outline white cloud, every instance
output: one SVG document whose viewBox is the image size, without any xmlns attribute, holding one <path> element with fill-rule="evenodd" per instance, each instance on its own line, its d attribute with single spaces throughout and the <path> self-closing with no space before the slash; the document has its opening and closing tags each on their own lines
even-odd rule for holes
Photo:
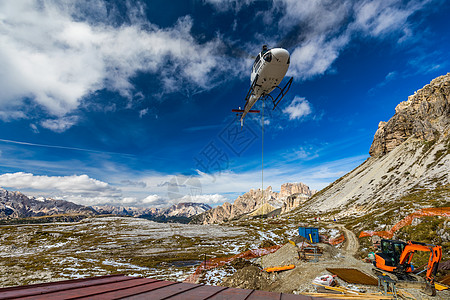
<svg viewBox="0 0 450 300">
<path fill-rule="evenodd" d="M 205 203 L 214 206 L 219 204 L 223 204 L 225 202 L 229 200 L 222 195 L 218 194 L 203 194 L 201 195 L 196 195 L 190 196 L 192 195 L 186 195 L 178 200 L 178 203 L 183 202 L 184 202 Z"/>
<path fill-rule="evenodd" d="M 154 205 L 159 205 L 159 202 L 160 204 L 162 199 L 159 196 L 155 194 L 156 195 L 150 195 L 143 199 L 142 202 L 142 203 L 149 204 L 153 206 Z"/>
<path fill-rule="evenodd" d="M 190 32 L 194 21 L 189 16 L 181 17 L 173 27 L 161 28 L 145 20 L 143 4 L 128 5 L 128 18 L 131 22 L 118 25 L 112 20 L 115 12 L 107 11 L 105 1 L 51 1 L 23 0 L 23 1 L 0 1 L 0 45 L 0 119 L 4 121 L 30 117 L 30 111 L 37 107 L 47 112 L 51 118 L 40 125 L 57 132 L 65 131 L 80 120 L 73 117 L 81 103 L 96 91 L 104 89 L 117 92 L 132 102 L 137 94 L 131 80 L 138 72 L 159 74 L 162 89 L 158 95 L 181 91 L 192 94 L 215 87 L 224 80 L 223 74 L 233 77 L 242 75 L 246 64 L 237 63 L 232 59 L 213 55 L 222 45 L 218 37 L 199 45 Z M 407 19 L 431 1 L 372 0 L 358 1 L 354 0 L 320 1 L 274 0 L 270 10 L 255 13 L 256 17 L 266 15 L 263 19 L 278 25 L 277 36 L 257 35 L 258 42 L 272 41 L 274 45 L 286 38 L 294 42 L 291 47 L 291 63 L 289 74 L 299 79 L 307 79 L 327 72 L 345 47 L 357 36 L 364 35 L 380 39 L 390 36 L 397 36 L 400 42 L 414 35 Z M 207 0 L 218 11 L 238 11 L 247 7 L 256 1 Z M 92 107 L 87 102 L 83 107 Z M 144 116 L 145 109 L 139 115 Z M 280 17 L 273 21 L 274 16 Z"/>
<path fill-rule="evenodd" d="M 312 111 L 310 103 L 303 97 L 300 97 L 296 96 L 289 105 L 284 110 L 283 108 L 283 113 L 287 114 L 288 115 L 290 120 L 292 120 L 299 119 L 308 115 L 311 114 Z"/>
<path fill-rule="evenodd" d="M 28 173 L 19 172 L 15 173 L 7 173 L 0 175 L 0 186 L 20 190 L 18 191 L 31 190 L 38 193 L 43 193 L 39 196 L 53 197 L 66 200 L 85 205 L 91 205 L 105 203 L 118 202 L 122 198 L 121 191 L 104 182 L 91 178 L 87 175 L 55 176 L 41 176 Z"/>
<path fill-rule="evenodd" d="M 60 133 L 65 131 L 71 127 L 76 124 L 79 118 L 78 116 L 65 116 L 60 118 L 54 119 L 49 119 L 41 121 L 40 124 L 43 127 L 51 130 Z"/>
<path fill-rule="evenodd" d="M 253 170 L 236 172 L 228 170 L 213 174 L 208 174 L 198 171 L 196 175 L 188 176 L 177 176 L 153 172 L 153 175 L 140 176 L 135 174 L 129 176 L 129 180 L 138 184 L 127 184 L 123 183 L 117 185 L 94 179 L 86 175 L 58 176 L 40 176 L 29 173 L 8 173 L 0 175 L 0 186 L 38 197 L 42 196 L 65 200 L 84 205 L 98 205 L 103 204 L 148 207 L 165 207 L 182 202 L 189 202 L 206 203 L 212 206 L 219 205 L 226 201 L 232 202 L 240 195 L 252 189 L 257 189 L 261 187 L 261 170 L 255 169 Z M 311 148 L 292 149 L 292 153 L 280 153 L 290 161 L 287 166 L 285 162 L 278 164 L 273 162 L 265 168 L 264 173 L 265 189 L 270 184 L 274 190 L 279 190 L 281 184 L 288 182 L 303 182 L 314 189 L 320 189 L 357 166 L 365 159 L 367 155 L 352 157 L 335 161 L 325 161 L 319 167 L 299 166 L 300 163 L 317 158 L 317 151 Z M 112 171 L 111 176 L 116 177 L 118 183 L 122 181 L 124 172 L 129 172 L 129 170 Z M 174 185 L 162 184 L 172 182 L 177 186 L 176 191 Z"/>
<path fill-rule="evenodd" d="M 225 60 L 211 55 L 218 43 L 216 39 L 202 45 L 197 44 L 190 33 L 193 20 L 189 17 L 183 17 L 171 28 L 159 28 L 134 14 L 134 23 L 130 25 L 124 24 L 118 28 L 108 24 L 106 7 L 103 2 L 73 2 L 23 0 L 25 1 L 1 1 L 0 6 L 0 22 L 2 26 L 0 32 L 0 66 L 0 119 L 25 117 L 24 99 L 30 100 L 56 118 L 62 118 L 79 107 L 84 98 L 97 90 L 106 89 L 119 92 L 123 96 L 133 100 L 134 87 L 130 80 L 138 72 L 158 73 L 164 82 L 169 82 L 164 91 L 186 89 L 190 85 L 203 89 L 210 89 L 219 77 L 215 76 L 217 70 L 227 70 L 231 72 L 238 72 Z M 59 122 L 44 122 L 43 126 L 58 132 L 64 131 L 72 124 L 64 119 Z M 22 112 L 19 114 L 6 116 L 2 111 Z M 175 82 L 183 82 L 182 86 L 171 84 Z"/>
<path fill-rule="evenodd" d="M 7 122 L 18 119 L 22 119 L 26 118 L 26 116 L 24 112 L 19 111 L 3 110 L 5 111 L 0 111 L 0 120 Z M 1 73 L 1 69 L 0 71 Z"/>
<path fill-rule="evenodd" d="M 289 162 L 301 160 L 302 161 L 308 161 L 316 158 L 319 157 L 319 149 L 316 148 L 312 146 L 302 147 L 301 145 L 300 147 L 292 149 L 290 149 L 286 151 L 281 154 L 284 159 Z"/>
<path fill-rule="evenodd" d="M 374 87 L 369 90 L 369 93 L 373 93 L 378 89 L 388 84 L 392 81 L 398 78 L 399 77 L 399 73 L 395 71 L 391 71 L 393 72 L 390 72 L 386 75 L 384 80 L 383 81 L 379 83 Z"/>
<path fill-rule="evenodd" d="M 266 167 L 264 170 L 264 189 L 270 185 L 275 191 L 280 189 L 281 185 L 287 182 L 302 182 L 306 184 L 311 188 L 320 190 L 333 181 L 337 179 L 353 169 L 363 162 L 367 158 L 367 154 L 333 161 L 325 161 L 320 166 L 314 167 L 304 166 L 300 167 L 296 164 L 288 165 L 284 164 L 277 166 Z M 205 193 L 215 193 L 229 196 L 229 201 L 233 202 L 237 196 L 248 191 L 252 188 L 255 189 L 261 188 L 261 170 L 253 170 L 249 171 L 236 173 L 232 171 L 224 171 L 219 174 L 214 174 L 215 182 L 210 175 L 199 173 L 199 178 L 202 183 L 202 187 Z"/>
<path fill-rule="evenodd" d="M 31 130 L 35 133 L 39 133 L 39 129 L 37 128 L 36 124 L 30 124 L 30 126 Z"/>
<path fill-rule="evenodd" d="M 172 179 L 183 180 L 178 183 L 188 184 L 193 182 L 197 185 L 201 185 L 200 180 L 205 178 L 194 176 L 184 177 L 180 176 L 160 175 L 138 181 L 139 185 L 134 185 L 133 189 L 126 188 L 120 189 L 113 186 L 105 182 L 91 178 L 87 175 L 57 176 L 41 176 L 28 173 L 19 172 L 15 173 L 7 173 L 0 175 L 0 186 L 9 189 L 18 190 L 27 194 L 65 200 L 84 205 L 98 205 L 103 204 L 127 206 L 150 207 L 155 207 L 159 208 L 166 207 L 182 202 L 206 203 L 212 205 L 217 205 L 229 200 L 220 194 L 192 194 L 190 189 L 182 184 L 176 198 L 169 194 L 167 185 L 158 189 L 154 183 Z M 160 193 L 148 195 L 148 190 L 154 190 Z M 147 196 L 141 197 L 146 192 Z M 146 185 L 152 185 L 148 189 Z"/>
<path fill-rule="evenodd" d="M 182 202 L 189 202 L 206 203 L 212 206 L 220 205 L 226 201 L 233 202 L 238 196 L 252 189 L 257 189 L 261 187 L 261 169 L 254 169 L 247 171 L 240 171 L 224 170 L 219 173 L 209 174 L 198 171 L 196 175 L 188 176 L 177 176 L 157 173 L 147 176 L 133 178 L 133 181 L 145 182 L 147 191 L 152 191 L 142 196 L 143 189 L 122 188 L 123 193 L 127 195 L 135 193 L 136 205 L 165 207 Z M 318 167 L 298 164 L 317 158 L 319 150 L 309 147 L 296 149 L 289 153 L 279 153 L 289 161 L 288 166 L 284 161 L 279 164 L 272 163 L 264 169 L 264 180 L 265 188 L 271 185 L 275 191 L 280 189 L 281 185 L 287 182 L 302 182 L 314 189 L 321 189 L 357 166 L 366 159 L 367 155 L 353 157 L 332 161 L 325 161 Z M 146 199 L 147 205 L 142 205 L 142 199 Z M 169 185 L 172 181 L 173 185 Z"/>
<path fill-rule="evenodd" d="M 354 6 L 355 22 L 351 25 L 369 35 L 377 37 L 392 33 L 398 31 L 402 33 L 406 33 L 405 29 L 408 27 L 407 19 L 411 14 L 420 9 L 427 3 L 431 1 L 411 1 L 405 4 L 398 0 L 384 0 L 372 1 L 374 0 L 357 1 Z"/>
<path fill-rule="evenodd" d="M 278 25 L 278 36 L 257 35 L 265 44 L 269 38 L 272 45 L 288 44 L 287 48 L 291 53 L 291 63 L 288 75 L 304 80 L 319 75 L 323 74 L 331 68 L 333 63 L 339 56 L 341 51 L 345 49 L 353 39 L 362 35 L 380 39 L 388 37 L 397 37 L 399 43 L 403 42 L 414 36 L 412 27 L 407 20 L 411 15 L 425 7 L 433 0 L 416 0 L 412 1 L 390 0 L 339 0 L 335 1 L 321 0 L 274 0 L 270 10 L 253 13 L 258 18 L 261 14 L 267 25 L 274 26 Z M 245 5 L 235 5 L 233 0 L 209 0 L 218 11 L 243 9 L 248 5 L 257 1 L 246 1 Z M 280 15 L 279 19 L 273 19 L 276 15 Z"/>
<path fill-rule="evenodd" d="M 146 115 L 147 115 L 149 110 L 150 109 L 146 108 L 139 111 L 139 117 L 141 118 Z"/>
</svg>

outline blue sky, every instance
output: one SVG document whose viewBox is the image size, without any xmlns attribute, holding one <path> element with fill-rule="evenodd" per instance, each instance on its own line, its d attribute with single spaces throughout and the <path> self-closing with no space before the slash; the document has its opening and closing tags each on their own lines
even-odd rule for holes
<svg viewBox="0 0 450 300">
<path fill-rule="evenodd" d="M 250 1 L 214 0 L 194 1 L 75 1 L 2 1 L 0 10 L 0 186 L 35 196 L 53 197 L 87 205 L 105 204 L 160 207 L 183 201 L 204 202 L 214 206 L 233 199 L 250 189 L 261 187 L 261 114 L 249 116 L 242 131 L 231 109 L 242 105 L 250 84 L 251 56 L 257 55 L 264 43 L 270 47 L 283 46 L 291 53 L 291 64 L 287 76 L 294 76 L 294 82 L 289 93 L 276 110 L 266 102 L 264 120 L 264 187 L 270 185 L 277 191 L 284 182 L 302 182 L 319 190 L 365 161 L 379 121 L 386 121 L 395 113 L 395 106 L 436 77 L 449 72 L 450 34 L 450 3 L 446 1 L 408 1 L 386 0 L 358 1 L 302 1 L 292 0 Z"/>
</svg>

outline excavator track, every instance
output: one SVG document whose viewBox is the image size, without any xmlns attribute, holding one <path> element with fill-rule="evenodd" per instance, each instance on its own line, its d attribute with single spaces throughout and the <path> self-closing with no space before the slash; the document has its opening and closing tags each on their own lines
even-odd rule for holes
<svg viewBox="0 0 450 300">
<path fill-rule="evenodd" d="M 379 269 L 373 267 L 372 272 L 377 276 L 387 276 L 396 282 L 396 288 L 411 288 L 420 289 L 426 294 L 430 296 L 436 296 L 436 291 L 433 283 L 428 282 L 423 278 L 417 275 L 413 274 L 396 274 Z"/>
</svg>

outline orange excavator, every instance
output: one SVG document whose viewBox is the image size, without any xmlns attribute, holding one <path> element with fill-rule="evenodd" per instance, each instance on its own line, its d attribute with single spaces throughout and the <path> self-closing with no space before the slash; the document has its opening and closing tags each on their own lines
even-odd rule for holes
<svg viewBox="0 0 450 300">
<path fill-rule="evenodd" d="M 373 269 L 374 273 L 378 275 L 382 274 L 387 275 L 392 279 L 396 280 L 401 285 L 422 285 L 424 293 L 433 296 L 437 293 L 434 286 L 435 277 L 439 263 L 442 258 L 442 247 L 434 245 L 411 241 L 406 242 L 395 240 L 382 239 L 380 244 L 381 248 L 381 252 L 375 254 L 375 261 L 373 262 L 376 269 Z M 430 252 L 429 258 L 426 271 L 426 281 L 421 277 L 413 273 L 414 269 L 411 263 L 413 256 L 416 251 L 421 251 Z"/>
</svg>

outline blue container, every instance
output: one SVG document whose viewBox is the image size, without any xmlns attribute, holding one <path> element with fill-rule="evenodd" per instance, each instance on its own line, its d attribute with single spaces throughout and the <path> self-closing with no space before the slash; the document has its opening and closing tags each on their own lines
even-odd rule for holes
<svg viewBox="0 0 450 300">
<path fill-rule="evenodd" d="M 313 243 L 318 243 L 319 241 L 319 229 L 315 227 L 299 227 L 299 235 L 306 238 L 309 241 L 311 241 L 311 238 Z"/>
</svg>

